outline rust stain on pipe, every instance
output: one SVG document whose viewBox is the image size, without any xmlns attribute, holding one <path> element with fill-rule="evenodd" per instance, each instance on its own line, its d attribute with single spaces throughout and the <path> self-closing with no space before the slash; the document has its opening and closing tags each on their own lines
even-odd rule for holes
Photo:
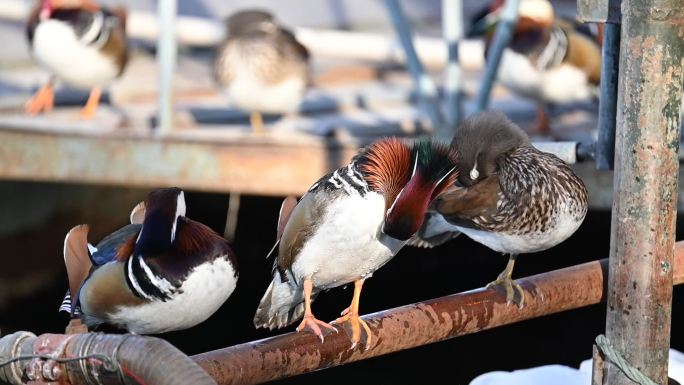
<svg viewBox="0 0 684 385">
<path fill-rule="evenodd" d="M 562 269 L 519 280 L 526 292 L 526 306 L 522 309 L 507 305 L 501 294 L 492 289 L 479 289 L 413 304 L 368 315 L 363 318 L 368 322 L 374 337 L 373 345 L 366 351 L 359 349 L 351 350 L 348 338 L 344 332 L 327 336 L 323 344 L 311 334 L 290 333 L 201 354 L 191 357 L 220 384 L 255 384 L 349 363 L 456 337 L 541 316 L 591 305 L 605 300 L 605 287 L 608 260 L 600 260 Z M 675 283 L 684 283 L 684 242 L 677 245 L 675 264 Z"/>
</svg>

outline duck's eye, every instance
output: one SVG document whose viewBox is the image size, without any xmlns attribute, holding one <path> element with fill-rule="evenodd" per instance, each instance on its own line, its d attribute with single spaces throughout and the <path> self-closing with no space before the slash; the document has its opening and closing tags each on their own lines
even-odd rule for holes
<svg viewBox="0 0 684 385">
<path fill-rule="evenodd" d="M 477 163 L 476 163 L 470 172 L 469 175 L 472 180 L 476 180 L 479 176 L 479 172 L 477 169 Z"/>
</svg>

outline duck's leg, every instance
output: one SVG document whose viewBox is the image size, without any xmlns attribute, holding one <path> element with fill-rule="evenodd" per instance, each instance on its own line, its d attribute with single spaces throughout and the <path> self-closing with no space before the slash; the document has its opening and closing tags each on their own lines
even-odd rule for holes
<svg viewBox="0 0 684 385">
<path fill-rule="evenodd" d="M 84 324 L 82 322 L 79 318 L 75 317 L 72 316 L 72 318 L 69 323 L 65 329 L 65 334 L 79 334 L 88 333 L 88 327 Z"/>
<path fill-rule="evenodd" d="M 311 299 L 313 286 L 310 277 L 304 280 L 305 313 L 300 325 L 296 328 L 297 332 L 307 330 L 319 337 L 322 343 L 324 340 L 324 335 L 321 328 L 328 329 L 337 333 L 337 329 L 333 326 L 325 322 L 316 319 L 312 313 L 311 308 Z"/>
<path fill-rule="evenodd" d="M 350 337 L 352 342 L 351 349 L 353 349 L 361 339 L 362 329 L 365 339 L 365 350 L 370 347 L 372 340 L 372 334 L 369 327 L 366 322 L 359 317 L 359 311 L 360 297 L 364 280 L 361 279 L 354 282 L 354 292 L 352 302 L 350 306 L 342 312 L 342 316 L 331 323 L 338 324 L 342 326 Z"/>
<path fill-rule="evenodd" d="M 259 112 L 252 112 L 250 115 L 250 122 L 253 132 L 257 134 L 260 134 L 264 132 L 264 127 L 262 114 Z"/>
<path fill-rule="evenodd" d="M 85 119 L 91 119 L 95 114 L 97 110 L 101 96 L 101 88 L 97 87 L 92 88 L 88 99 L 85 105 L 80 112 L 80 116 Z"/>
<path fill-rule="evenodd" d="M 512 279 L 512 273 L 517 255 L 511 254 L 505 269 L 500 273 L 496 280 L 488 284 L 487 287 L 503 291 L 506 297 L 507 303 L 515 302 L 520 309 L 524 306 L 524 290 L 519 284 Z"/>
<path fill-rule="evenodd" d="M 549 136 L 551 133 L 550 120 L 548 116 L 546 105 L 539 103 L 537 110 L 537 125 L 533 133 L 533 134 L 541 136 Z"/>
<path fill-rule="evenodd" d="M 35 115 L 41 112 L 48 112 L 52 111 L 54 104 L 54 78 L 51 77 L 45 85 L 38 90 L 34 96 L 25 103 L 25 112 L 31 115 Z"/>
</svg>

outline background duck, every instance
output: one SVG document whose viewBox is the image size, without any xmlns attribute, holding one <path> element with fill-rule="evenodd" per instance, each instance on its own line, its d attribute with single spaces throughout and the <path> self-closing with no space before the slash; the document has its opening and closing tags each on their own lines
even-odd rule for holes
<svg viewBox="0 0 684 385">
<path fill-rule="evenodd" d="M 509 45 L 503 52 L 497 76 L 501 83 L 516 94 L 535 100 L 539 103 L 537 134 L 550 135 L 549 121 L 546 110 L 548 105 L 572 103 L 598 97 L 601 66 L 601 54 L 600 39 L 592 33 L 588 26 L 569 20 L 555 17 L 552 5 L 546 0 L 522 0 L 519 9 L 519 20 Z M 470 36 L 485 35 L 485 54 L 492 40 L 494 29 L 499 19 L 504 2 L 497 0 L 477 15 L 469 33 Z"/>
<path fill-rule="evenodd" d="M 262 113 L 288 114 L 296 111 L 306 91 L 310 77 L 309 54 L 306 48 L 298 42 L 292 32 L 280 25 L 270 13 L 259 10 L 244 10 L 231 15 L 227 20 L 228 35 L 224 43 L 218 48 L 214 67 L 216 80 L 224 89 L 234 104 L 241 109 L 250 112 L 250 121 L 254 132 L 263 132 Z"/>
<path fill-rule="evenodd" d="M 90 0 L 40 0 L 29 16 L 27 27 L 27 35 L 31 53 L 38 64 L 51 74 L 50 80 L 25 104 L 26 113 L 33 114 L 52 111 L 54 103 L 54 84 L 57 79 L 72 87 L 91 90 L 86 106 L 81 110 L 81 117 L 91 118 L 97 110 L 103 87 L 107 85 L 122 74 L 128 59 L 128 50 L 125 30 L 126 14 L 123 8 L 105 9 Z"/>
<path fill-rule="evenodd" d="M 457 187 L 451 189 L 436 199 L 426 216 L 426 221 L 412 242 L 413 245 L 433 247 L 463 233 L 474 240 L 496 251 L 511 255 L 506 268 L 490 286 L 503 288 L 508 302 L 515 301 L 521 308 L 524 304 L 524 291 L 511 277 L 517 254 L 538 252 L 553 247 L 568 238 L 579 228 L 588 210 L 588 194 L 585 185 L 566 163 L 554 155 L 537 150 L 531 144 L 526 134 L 516 125 L 499 112 L 488 111 L 467 119 L 457 130 L 451 145 L 461 156 Z"/>
<path fill-rule="evenodd" d="M 337 331 L 334 327 L 313 317 L 310 304 L 320 291 L 354 282 L 354 293 L 352 303 L 335 322 L 350 330 L 352 348 L 360 341 L 363 327 L 366 349 L 370 346 L 371 336 L 367 326 L 359 317 L 358 309 L 363 282 L 395 255 L 422 224 L 425 211 L 432 200 L 455 180 L 456 155 L 445 145 L 425 140 L 409 143 L 393 137 L 379 140 L 363 150 L 346 166 L 324 176 L 312 186 L 296 205 L 286 202 L 281 213 L 273 279 L 262 299 L 254 318 L 254 326 L 272 329 L 286 326 L 303 317 L 297 331 L 306 329 L 324 339 L 321 328 Z"/>
<path fill-rule="evenodd" d="M 205 225 L 185 217 L 185 203 L 183 191 L 177 188 L 154 190 L 142 204 L 138 205 L 131 215 L 132 223 L 106 237 L 95 248 L 87 243 L 88 225 L 78 225 L 66 235 L 64 253 L 69 280 L 69 293 L 76 293 L 60 308 L 80 317 L 88 327 L 93 327 L 105 323 L 139 334 L 152 334 L 189 328 L 207 319 L 226 301 L 235 288 L 238 276 L 238 270 L 234 254 L 225 240 Z"/>
</svg>

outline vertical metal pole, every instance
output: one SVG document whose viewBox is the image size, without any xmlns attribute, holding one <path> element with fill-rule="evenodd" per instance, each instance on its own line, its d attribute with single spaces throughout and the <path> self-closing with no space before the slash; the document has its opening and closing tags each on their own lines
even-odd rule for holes
<svg viewBox="0 0 684 385">
<path fill-rule="evenodd" d="M 497 26 L 490 50 L 489 51 L 482 83 L 479 90 L 476 101 L 476 113 L 487 109 L 489 101 L 492 86 L 497 75 L 499 65 L 504 49 L 508 46 L 513 35 L 518 18 L 518 11 L 520 0 L 506 0 L 505 4 L 502 11 L 500 20 Z"/>
<path fill-rule="evenodd" d="M 386 6 L 390 14 L 390 18 L 397 33 L 405 54 L 408 68 L 417 86 L 418 96 L 426 111 L 432 123 L 435 130 L 435 135 L 443 139 L 450 139 L 449 133 L 445 131 L 439 104 L 436 85 L 424 70 L 419 58 L 414 47 L 410 28 L 397 0 L 385 0 Z"/>
<path fill-rule="evenodd" d="M 177 54 L 177 47 L 175 27 L 175 21 L 177 10 L 177 0 L 158 0 L 159 36 L 157 47 L 157 56 L 159 71 L 158 117 L 158 125 L 157 132 L 161 134 L 167 133 L 172 129 L 173 121 L 173 76 L 175 69 Z"/>
<path fill-rule="evenodd" d="M 446 105 L 445 122 L 445 130 L 453 135 L 462 117 L 461 88 L 461 72 L 458 49 L 459 43 L 463 36 L 463 5 L 462 0 L 442 0 L 442 25 L 444 37 L 447 43 L 448 51 L 448 61 L 445 76 Z"/>
<path fill-rule="evenodd" d="M 235 237 L 238 221 L 239 210 L 240 206 L 241 196 L 239 192 L 231 192 L 229 195 L 229 201 L 226 218 L 226 222 L 224 230 L 224 238 L 231 242 L 235 242 Z"/>
<path fill-rule="evenodd" d="M 596 166 L 598 170 L 612 170 L 614 166 L 613 162 L 614 160 L 617 101 L 618 72 L 620 48 L 620 24 L 614 23 L 606 23 L 603 34 L 602 53 L 600 93 L 600 100 L 598 118 L 598 135 L 596 149 Z"/>
<path fill-rule="evenodd" d="M 609 341 L 629 363 L 659 384 L 666 384 L 670 335 L 674 243 L 679 162 L 680 124 L 679 110 L 682 94 L 682 60 L 684 52 L 684 26 L 680 23 L 684 18 L 684 0 L 625 0 L 622 4 L 622 26 L 620 50 L 617 127 L 614 185 L 615 194 L 612 215 L 609 286 L 608 290 L 606 335 Z M 633 384 L 609 359 L 605 364 L 606 384 L 615 385 Z"/>
</svg>

